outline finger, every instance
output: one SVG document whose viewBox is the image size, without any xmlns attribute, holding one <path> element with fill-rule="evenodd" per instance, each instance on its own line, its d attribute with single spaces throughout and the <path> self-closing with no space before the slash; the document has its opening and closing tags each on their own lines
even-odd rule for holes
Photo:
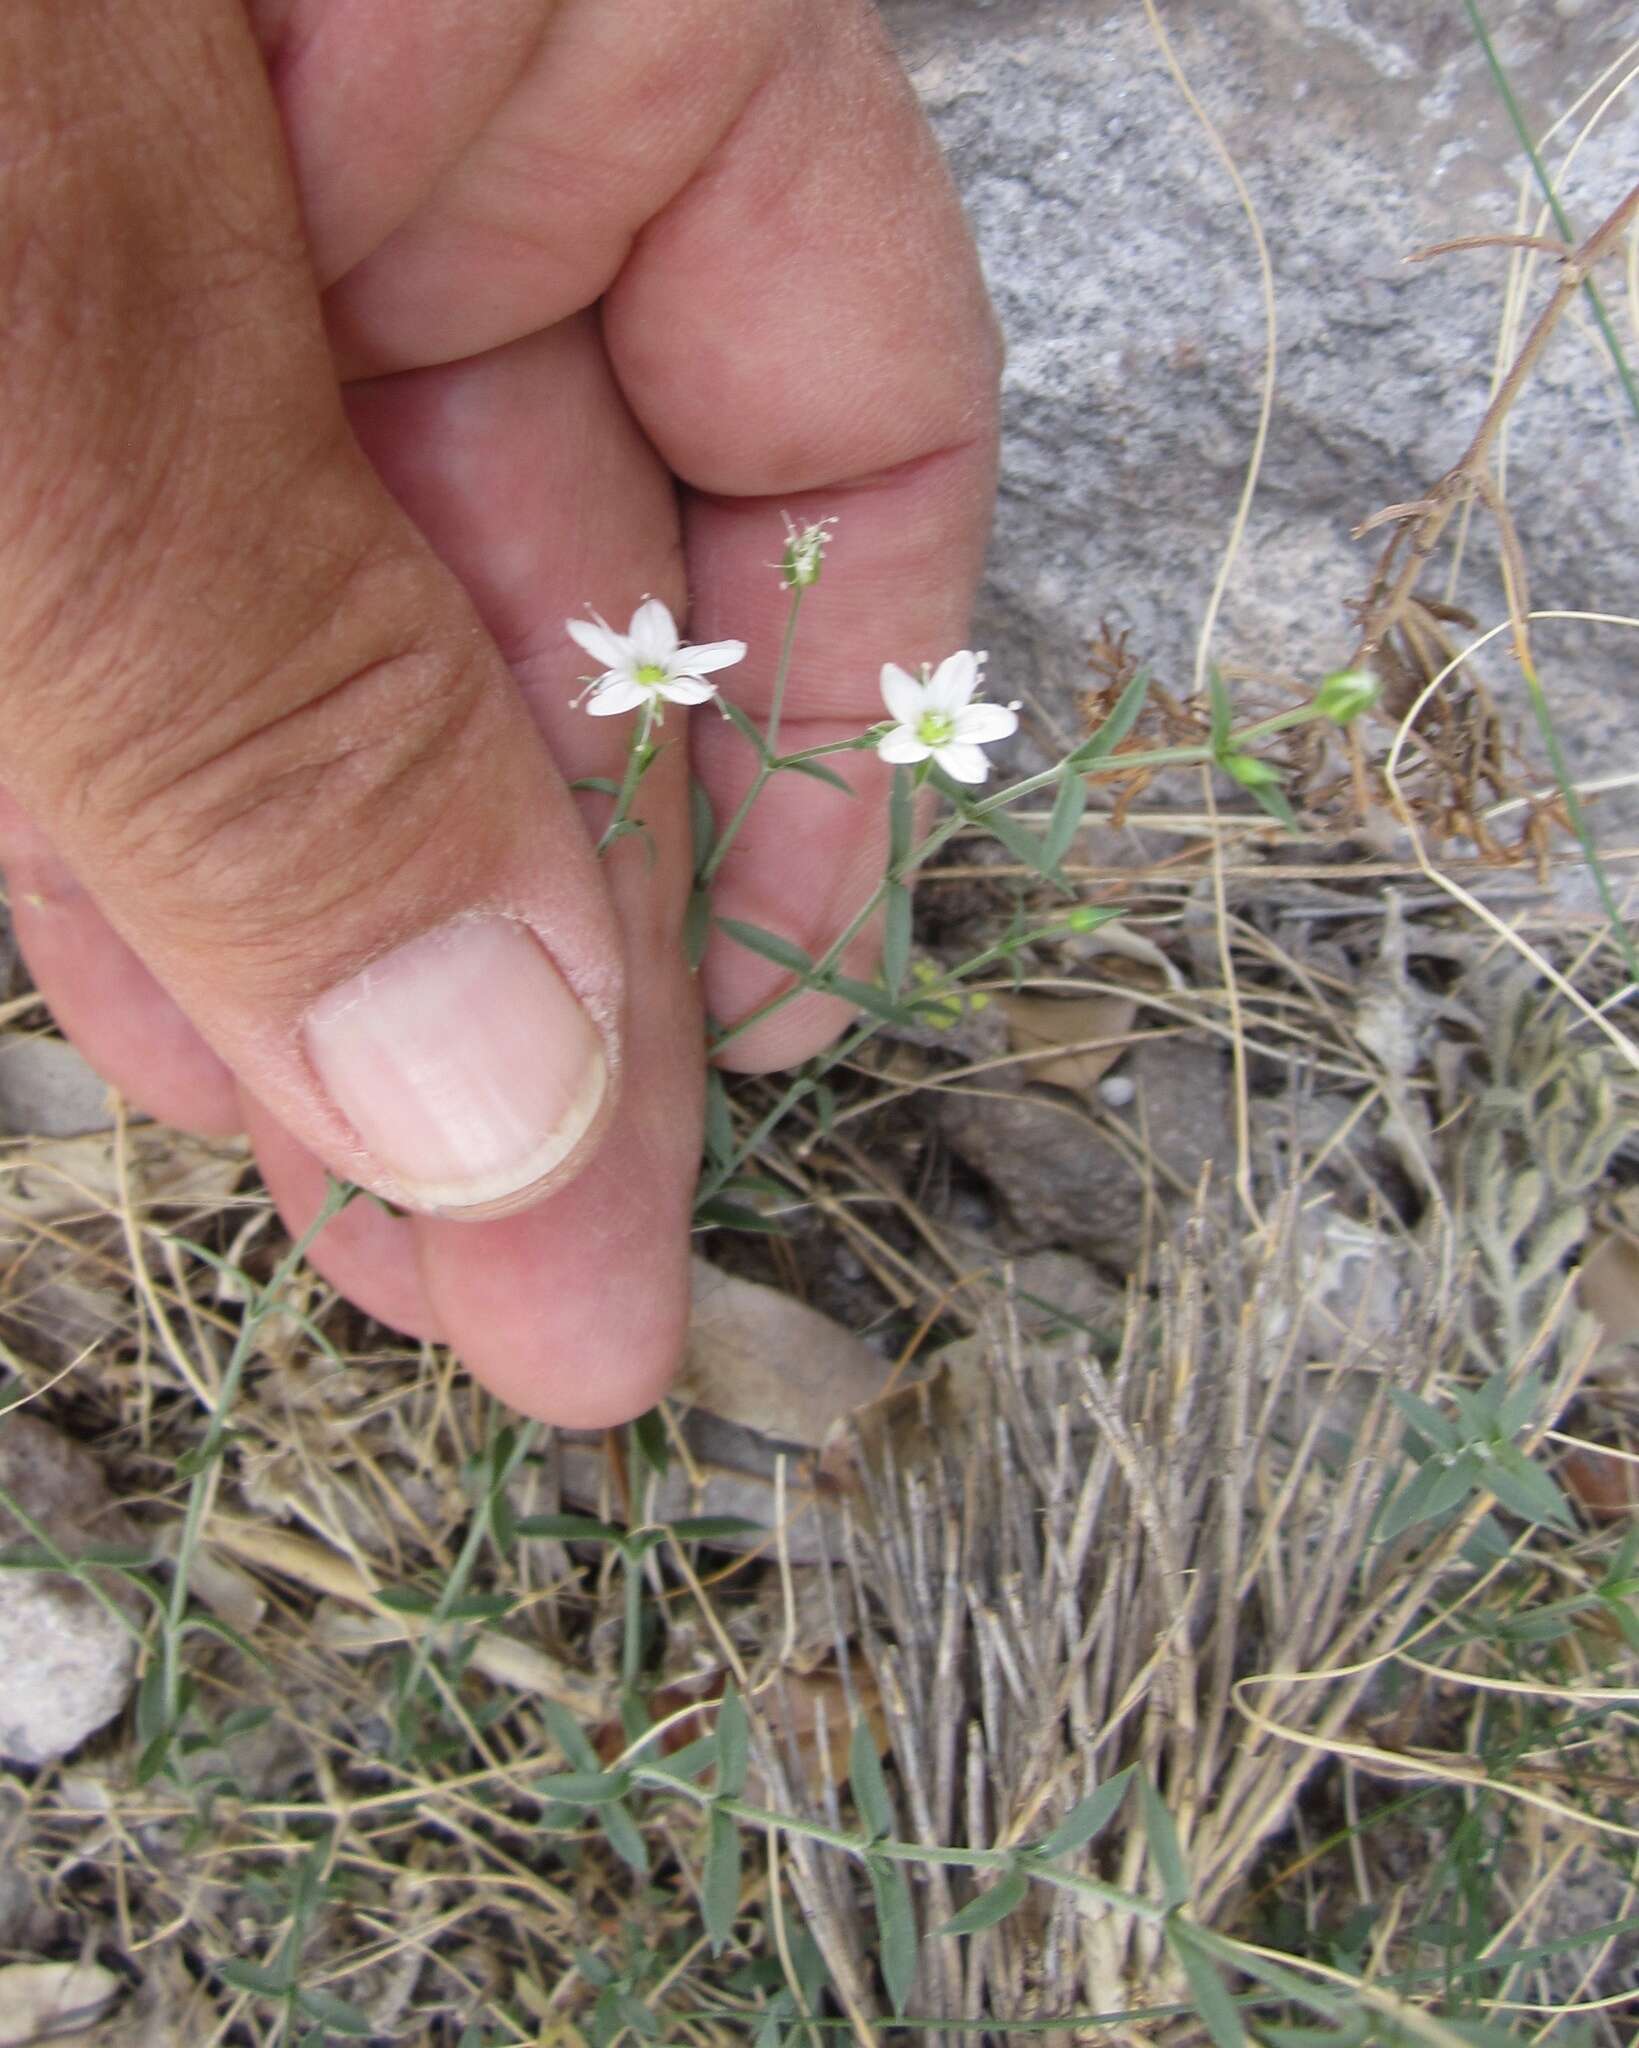
<svg viewBox="0 0 1639 2048">
<path fill-rule="evenodd" d="M 112 929 L 98 907 L 13 800 L 0 791 L 0 862 L 5 869 L 12 927 L 35 987 L 51 1008 L 59 1027 L 91 1065 L 139 1111 L 205 1135 L 225 1134 L 240 1129 L 237 1094 L 232 1075 L 134 953 Z"/>
<path fill-rule="evenodd" d="M 790 31 L 805 35 L 804 9 L 773 8 L 753 0 L 487 0 L 492 41 L 534 42 L 508 90 L 480 116 L 481 94 L 429 84 L 443 0 L 414 0 L 388 11 L 337 8 L 328 0 L 290 0 L 297 40 L 328 39 L 329 68 L 277 66 L 276 82 L 315 242 L 338 362 L 350 377 L 458 361 L 543 329 L 593 304 L 616 276 L 645 224 L 699 169 L 734 123 Z M 399 94 L 425 109 L 422 158 L 400 117 L 386 138 L 374 100 Z M 341 79 L 348 72 L 371 83 L 350 92 Z"/>
<path fill-rule="evenodd" d="M 4 377 L 13 412 L 35 422 L 0 482 L 0 561 L 9 600 L 0 628 L 0 773 L 96 903 L 236 1075 L 328 1167 L 413 1207 L 463 1213 L 530 1199 L 581 1164 L 614 1106 L 621 986 L 612 912 L 575 809 L 501 659 L 463 593 L 372 474 L 343 421 L 262 66 L 243 20 L 209 0 L 76 8 L 22 0 L 0 14 L 0 110 L 23 145 L 8 154 L 0 246 L 11 317 Z"/>
<path fill-rule="evenodd" d="M 605 862 L 627 963 L 626 1087 L 595 1162 L 571 1185 L 523 1217 L 466 1227 L 419 1218 L 411 1232 L 426 1311 L 491 1389 L 522 1410 L 581 1427 L 623 1420 L 651 1403 L 676 1368 L 687 1305 L 688 1211 L 698 1164 L 703 1062 L 696 995 L 677 940 L 690 880 L 683 709 L 668 706 L 661 755 L 642 783 L 636 807 L 646 835 L 618 842 Z M 595 318 L 587 316 L 476 360 L 353 386 L 348 406 L 363 444 L 399 499 L 461 579 L 509 661 L 526 705 L 566 774 L 619 780 L 633 736 L 632 720 L 589 717 L 571 703 L 584 659 L 564 628 L 590 602 L 623 621 L 645 590 L 681 607 L 681 558 L 673 486 L 627 413 L 607 368 Z M 386 1277 L 353 1267 L 347 1291 L 381 1300 Z M 592 792 L 580 798 L 595 830 L 607 819 L 609 798 Z"/>
<path fill-rule="evenodd" d="M 881 665 L 938 660 L 962 644 L 982 558 L 993 491 L 999 350 L 972 248 L 950 181 L 875 21 L 851 6 L 814 10 L 711 163 L 647 229 L 605 303 L 605 328 L 617 375 L 651 441 L 692 491 L 684 503 L 694 631 L 702 638 L 738 634 L 753 651 L 732 692 L 761 721 L 770 703 L 788 596 L 771 573 L 782 509 L 799 521 L 835 514 L 836 536 L 820 582 L 806 596 L 785 698 L 782 749 L 856 735 L 881 715 Z M 717 909 L 821 951 L 867 900 L 886 863 L 885 774 L 876 761 L 856 754 L 832 763 L 857 790 L 857 800 L 784 776 L 752 813 L 719 879 Z M 737 1040 L 726 1060 L 746 1067 L 787 1063 L 822 1047 L 838 1028 L 835 1003 L 796 1003 Z M 781 984 L 781 971 L 719 934 L 704 962 L 708 1010 L 724 1024 L 741 1020 Z M 720 820 L 733 815 L 756 765 L 739 734 L 701 720 L 694 728 L 696 766 Z"/>
<path fill-rule="evenodd" d="M 448 1342 L 448 1334 L 427 1296 L 417 1265 L 412 1219 L 394 1214 L 360 1194 L 324 1226 L 307 1249 L 307 1260 L 323 1279 L 367 1316 L 410 1337 L 431 1342 Z M 323 1164 L 295 1140 L 267 1109 L 245 1094 L 238 1114 L 252 1141 L 262 1178 L 293 1238 L 301 1238 L 317 1217 L 332 1186 Z M 474 1235 L 490 1225 L 450 1225 L 452 1229 Z"/>
</svg>

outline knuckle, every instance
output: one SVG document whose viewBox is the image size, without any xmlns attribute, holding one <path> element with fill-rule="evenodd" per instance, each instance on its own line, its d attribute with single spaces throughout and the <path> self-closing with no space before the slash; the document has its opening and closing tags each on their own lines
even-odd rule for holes
<svg viewBox="0 0 1639 2048">
<path fill-rule="evenodd" d="M 186 895 L 196 934 L 223 944 L 266 943 L 269 935 L 322 918 L 366 894 L 398 865 L 470 774 L 489 724 L 493 653 L 477 626 L 446 607 L 411 606 L 385 634 L 380 588 L 342 592 L 337 616 L 316 625 L 274 663 L 205 704 L 183 705 L 176 691 L 134 691 L 130 712 L 108 738 L 83 731 L 68 772 L 78 830 L 97 845 L 129 888 Z M 346 623 L 355 602 L 360 626 Z"/>
</svg>

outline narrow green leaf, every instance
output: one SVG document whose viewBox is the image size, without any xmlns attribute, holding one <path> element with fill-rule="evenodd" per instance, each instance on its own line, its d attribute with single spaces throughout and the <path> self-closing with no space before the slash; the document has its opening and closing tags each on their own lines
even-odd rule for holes
<svg viewBox="0 0 1639 2048">
<path fill-rule="evenodd" d="M 604 852 L 627 837 L 640 836 L 649 839 L 648 829 L 641 820 L 626 818 L 609 825 L 598 844 L 598 850 Z M 651 839 L 649 849 L 652 861 L 654 851 L 653 844 Z"/>
<path fill-rule="evenodd" d="M 360 2009 L 341 1998 L 315 1988 L 298 1988 L 295 2001 L 305 2015 L 321 2023 L 328 2033 L 350 2038 L 372 2039 L 377 2031 L 372 2021 Z"/>
<path fill-rule="evenodd" d="M 689 796 L 692 858 L 694 872 L 699 873 L 715 847 L 716 829 L 714 813 L 709 794 L 699 779 L 691 775 L 689 783 Z"/>
<path fill-rule="evenodd" d="M 711 898 L 708 889 L 696 887 L 691 890 L 685 910 L 682 932 L 682 939 L 685 957 L 690 970 L 698 970 L 709 940 L 712 922 Z"/>
<path fill-rule="evenodd" d="M 885 885 L 885 916 L 882 960 L 884 981 L 891 992 L 897 995 L 903 986 L 908 969 L 912 936 L 912 902 L 910 890 L 901 882 L 889 880 Z"/>
<path fill-rule="evenodd" d="M 1043 843 L 1043 858 L 1049 868 L 1056 870 L 1070 847 L 1085 810 L 1087 798 L 1086 784 L 1078 773 L 1066 771 L 1061 780 Z"/>
<path fill-rule="evenodd" d="M 1042 840 L 1035 834 L 1012 819 L 1003 808 L 983 812 L 976 820 L 1020 863 L 1045 876 L 1050 872 Z"/>
<path fill-rule="evenodd" d="M 1016 1867 L 1006 1871 L 997 1883 L 971 1900 L 937 1931 L 941 1936 L 970 1935 L 997 1925 L 1015 1911 L 1028 1894 L 1030 1881 L 1025 1871 Z"/>
<path fill-rule="evenodd" d="M 1422 1521 L 1447 1515 L 1469 1497 L 1478 1482 L 1477 1466 L 1471 1454 L 1464 1452 L 1447 1461 L 1450 1454 L 1435 1454 L 1420 1468 L 1406 1486 L 1386 1504 L 1379 1517 L 1375 1540 L 1388 1542 Z"/>
<path fill-rule="evenodd" d="M 1194 2005 L 1216 2048 L 1243 2048 L 1247 2038 L 1239 2012 L 1215 1963 L 1196 1943 L 1189 1924 L 1175 1918 L 1166 1924 L 1166 1938 L 1188 1977 Z"/>
<path fill-rule="evenodd" d="M 1554 1481 L 1513 1445 L 1502 1445 L 1482 1469 L 1482 1481 L 1503 1507 L 1529 1522 L 1569 1530 L 1575 1526 L 1572 1512 Z"/>
<path fill-rule="evenodd" d="M 715 1227 L 783 1237 L 790 1234 L 783 1222 L 720 1196 L 711 1196 L 696 1205 L 692 1216 L 695 1228 Z"/>
<path fill-rule="evenodd" d="M 1214 663 L 1209 669 L 1208 682 L 1211 717 L 1210 742 L 1214 755 L 1221 759 L 1229 749 L 1233 719 L 1232 702 L 1220 672 Z"/>
<path fill-rule="evenodd" d="M 1066 766 L 1072 769 L 1086 768 L 1110 756 L 1134 727 L 1144 704 L 1150 680 L 1150 671 L 1147 665 L 1139 669 L 1123 690 L 1110 715 L 1096 733 L 1069 756 Z"/>
<path fill-rule="evenodd" d="M 871 1860 L 868 1866 L 878 1925 L 880 1969 L 896 2013 L 903 2017 L 914 1985 L 917 1964 L 918 1944 L 914 1910 L 904 1869 L 899 1863 Z"/>
<path fill-rule="evenodd" d="M 1535 1418 L 1546 1397 L 1546 1389 L 1539 1374 L 1529 1373 L 1501 1400 L 1497 1415 L 1498 1434 L 1510 1439 Z"/>
<path fill-rule="evenodd" d="M 720 1794 L 738 1798 L 744 1790 L 749 1762 L 749 1724 L 743 1701 L 731 1681 L 726 1686 L 720 1702 L 715 1731 L 717 1754 L 717 1788 Z"/>
<path fill-rule="evenodd" d="M 803 949 L 787 938 L 740 920 L 718 917 L 717 927 L 745 948 L 800 976 L 810 976 L 813 971 L 813 962 Z"/>
<path fill-rule="evenodd" d="M 639 1876 L 648 1874 L 649 1857 L 646 1843 L 629 1810 L 617 1801 L 599 1805 L 594 1810 L 594 1815 L 607 1840 L 623 1862 Z"/>
<path fill-rule="evenodd" d="M 516 1603 L 509 1595 L 470 1593 L 457 1596 L 441 1608 L 442 1618 L 449 1621 L 487 1621 L 501 1618 L 511 1613 Z"/>
<path fill-rule="evenodd" d="M 1454 1385 L 1450 1390 L 1459 1415 L 1462 1442 L 1471 1444 L 1503 1434 L 1499 1426 L 1499 1402 L 1492 1383 L 1473 1390 Z"/>
<path fill-rule="evenodd" d="M 289 1977 L 285 1973 L 235 1957 L 214 1965 L 215 1974 L 232 1988 L 267 1997 L 285 1997 L 292 1988 Z"/>
<path fill-rule="evenodd" d="M 911 1026 L 919 1022 L 914 1001 L 910 1003 L 899 1002 L 883 987 L 838 974 L 826 977 L 824 986 L 827 991 L 886 1022 L 903 1026 Z"/>
<path fill-rule="evenodd" d="M 708 1816 L 708 1846 L 702 1880 L 702 1916 L 715 1953 L 720 1952 L 730 1939 L 739 1908 L 741 1877 L 741 1855 L 739 1831 L 732 1817 L 714 1805 Z"/>
<path fill-rule="evenodd" d="M 817 761 L 787 761 L 782 765 L 786 768 L 823 782 L 851 798 L 858 794 L 840 774 Z"/>
<path fill-rule="evenodd" d="M 630 1993 L 617 1990 L 614 1995 L 616 2009 L 624 2025 L 647 2040 L 659 2039 L 659 2022 L 657 2016 L 640 2000 Z"/>
<path fill-rule="evenodd" d="M 828 1083 L 818 1082 L 815 1086 L 813 1096 L 813 1106 L 820 1136 L 830 1136 L 838 1105 L 835 1091 Z"/>
<path fill-rule="evenodd" d="M 408 1586 L 381 1588 L 374 1596 L 377 1603 L 390 1611 L 420 1617 L 431 1615 L 437 1604 L 436 1597 L 423 1589 Z"/>
<path fill-rule="evenodd" d="M 1439 1450 L 1454 1451 L 1461 1447 L 1458 1435 L 1450 1420 L 1427 1401 L 1398 1388 L 1389 1388 L 1389 1398 L 1402 1415 L 1430 1445 Z"/>
<path fill-rule="evenodd" d="M 1163 1885 L 1163 1906 L 1170 1912 L 1190 1897 L 1190 1880 L 1173 1818 L 1148 1775 L 1140 1774 L 1138 1778 L 1146 1837 Z"/>
<path fill-rule="evenodd" d="M 43 1571 L 72 1572 L 96 1568 L 131 1573 L 144 1569 L 156 1561 L 152 1552 L 135 1546 L 108 1544 L 82 1546 L 66 1552 L 46 1544 L 24 1542 L 8 1546 L 0 1556 L 0 1571 L 38 1572 Z"/>
<path fill-rule="evenodd" d="M 742 709 L 721 693 L 716 700 L 723 713 L 754 749 L 760 762 L 766 763 L 768 759 L 766 743 L 760 730 Z"/>
<path fill-rule="evenodd" d="M 636 1453 L 657 1477 L 664 1479 L 670 1470 L 670 1446 L 661 1412 L 656 1406 L 638 1416 L 629 1426 L 631 1440 Z"/>
<path fill-rule="evenodd" d="M 910 854 L 914 830 L 915 806 L 915 779 L 909 768 L 900 765 L 895 767 L 890 804 L 890 836 L 888 873 L 895 876 Z"/>
<path fill-rule="evenodd" d="M 202 1443 L 185 1452 L 177 1459 L 174 1470 L 177 1477 L 189 1479 L 199 1476 L 220 1458 L 229 1446 L 231 1432 L 222 1429 L 209 1437 Z"/>
<path fill-rule="evenodd" d="M 613 1966 L 597 1951 L 589 1949 L 580 1949 L 575 1951 L 574 1959 L 577 1972 L 594 1989 L 607 1989 L 614 1983 L 615 1973 Z"/>
<path fill-rule="evenodd" d="M 624 1533 L 610 1524 L 588 1516 L 569 1513 L 554 1513 L 522 1517 L 517 1520 L 516 1531 L 520 1537 L 549 1539 L 563 1541 L 578 1540 L 620 1542 Z"/>
<path fill-rule="evenodd" d="M 718 1542 L 749 1535 L 766 1534 L 764 1526 L 749 1518 L 730 1515 L 718 1515 L 681 1518 L 667 1525 L 672 1535 L 680 1541 Z"/>
<path fill-rule="evenodd" d="M 589 1807 L 618 1802 L 630 1787 L 629 1774 L 623 1771 L 613 1772 L 584 1770 L 550 1775 L 535 1781 L 536 1794 L 568 1804 Z"/>
<path fill-rule="evenodd" d="M 706 1155 L 717 1167 L 727 1168 L 733 1160 L 735 1147 L 732 1117 L 726 1086 L 721 1072 L 714 1067 L 707 1067 L 704 1134 Z"/>
<path fill-rule="evenodd" d="M 849 1773 L 854 1799 L 871 1841 L 892 1834 L 894 1823 L 893 1811 L 868 1718 L 861 1716 L 851 1731 Z"/>
<path fill-rule="evenodd" d="M 560 1701 L 542 1701 L 542 1710 L 549 1732 L 561 1753 L 576 1771 L 594 1773 L 600 1771 L 600 1761 L 584 1728 Z"/>
<path fill-rule="evenodd" d="M 574 779 L 569 786 L 572 791 L 597 793 L 613 798 L 618 798 L 620 791 L 620 784 L 612 779 L 596 776 L 589 776 Z"/>
<path fill-rule="evenodd" d="M 719 1761 L 719 1746 L 714 1734 L 697 1738 L 648 1768 L 660 1769 L 684 1782 L 693 1781 Z"/>
<path fill-rule="evenodd" d="M 250 1707 L 233 1710 L 222 1721 L 219 1732 L 223 1741 L 231 1740 L 237 1736 L 255 1731 L 268 1724 L 273 1719 L 273 1710 L 269 1707 Z"/>
<path fill-rule="evenodd" d="M 1099 1786 L 1073 1809 L 1050 1835 L 1033 1847 L 1035 1853 L 1051 1857 L 1071 1854 L 1095 1839 L 1123 1804 L 1135 1768 L 1130 1766 Z"/>
<path fill-rule="evenodd" d="M 1251 793 L 1259 806 L 1278 821 L 1292 836 L 1300 836 L 1301 827 L 1289 801 L 1278 783 L 1249 785 Z"/>
</svg>

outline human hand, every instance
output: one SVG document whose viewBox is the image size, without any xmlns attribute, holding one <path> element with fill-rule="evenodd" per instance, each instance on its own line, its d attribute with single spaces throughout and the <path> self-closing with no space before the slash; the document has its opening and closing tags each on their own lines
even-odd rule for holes
<svg viewBox="0 0 1639 2048">
<path fill-rule="evenodd" d="M 852 0 L 395 0 L 88 0 L 13 0 L 0 16 L 0 239 L 8 461 L 0 486 L 0 842 L 19 941 L 64 1030 L 135 1105 L 196 1130 L 251 1129 L 268 1184 L 295 1230 L 317 1211 L 326 1167 L 418 1212 L 402 1218 L 357 1201 L 320 1237 L 313 1260 L 340 1289 L 393 1325 L 449 1341 L 486 1383 L 521 1409 L 579 1425 L 622 1419 L 653 1401 L 680 1349 L 702 1070 L 699 1005 L 732 1022 L 768 994 L 778 970 L 719 938 L 694 986 L 677 938 L 690 878 L 685 749 L 669 747 L 642 785 L 646 833 L 594 861 L 589 840 L 608 804 L 566 783 L 622 771 L 626 723 L 569 709 L 583 661 L 562 627 L 591 603 L 617 624 L 652 590 L 702 639 L 744 638 L 751 653 L 724 681 L 755 716 L 764 708 L 783 620 L 778 514 L 841 519 L 823 584 L 809 598 L 781 730 L 792 747 L 859 731 L 875 717 L 880 663 L 940 658 L 962 638 L 993 485 L 996 345 L 950 183 L 868 9 Z M 882 874 L 886 772 L 872 755 L 838 756 L 861 802 L 791 776 L 751 817 L 718 881 L 719 908 L 818 948 Z M 734 1065 L 785 1065 L 826 1043 L 840 1015 L 814 999 L 735 1041 Z M 688 725 L 692 768 L 726 817 L 754 771 L 735 730 L 702 711 Z"/>
</svg>

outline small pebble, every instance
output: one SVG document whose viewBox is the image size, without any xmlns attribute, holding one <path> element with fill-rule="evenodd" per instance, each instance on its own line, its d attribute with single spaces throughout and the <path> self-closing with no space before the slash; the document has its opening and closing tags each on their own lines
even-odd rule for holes
<svg viewBox="0 0 1639 2048">
<path fill-rule="evenodd" d="M 1109 1107 L 1118 1109 L 1129 1106 L 1135 1098 L 1137 1090 L 1135 1080 L 1123 1075 L 1111 1075 L 1100 1082 L 1098 1088 L 1099 1097 Z"/>
</svg>

